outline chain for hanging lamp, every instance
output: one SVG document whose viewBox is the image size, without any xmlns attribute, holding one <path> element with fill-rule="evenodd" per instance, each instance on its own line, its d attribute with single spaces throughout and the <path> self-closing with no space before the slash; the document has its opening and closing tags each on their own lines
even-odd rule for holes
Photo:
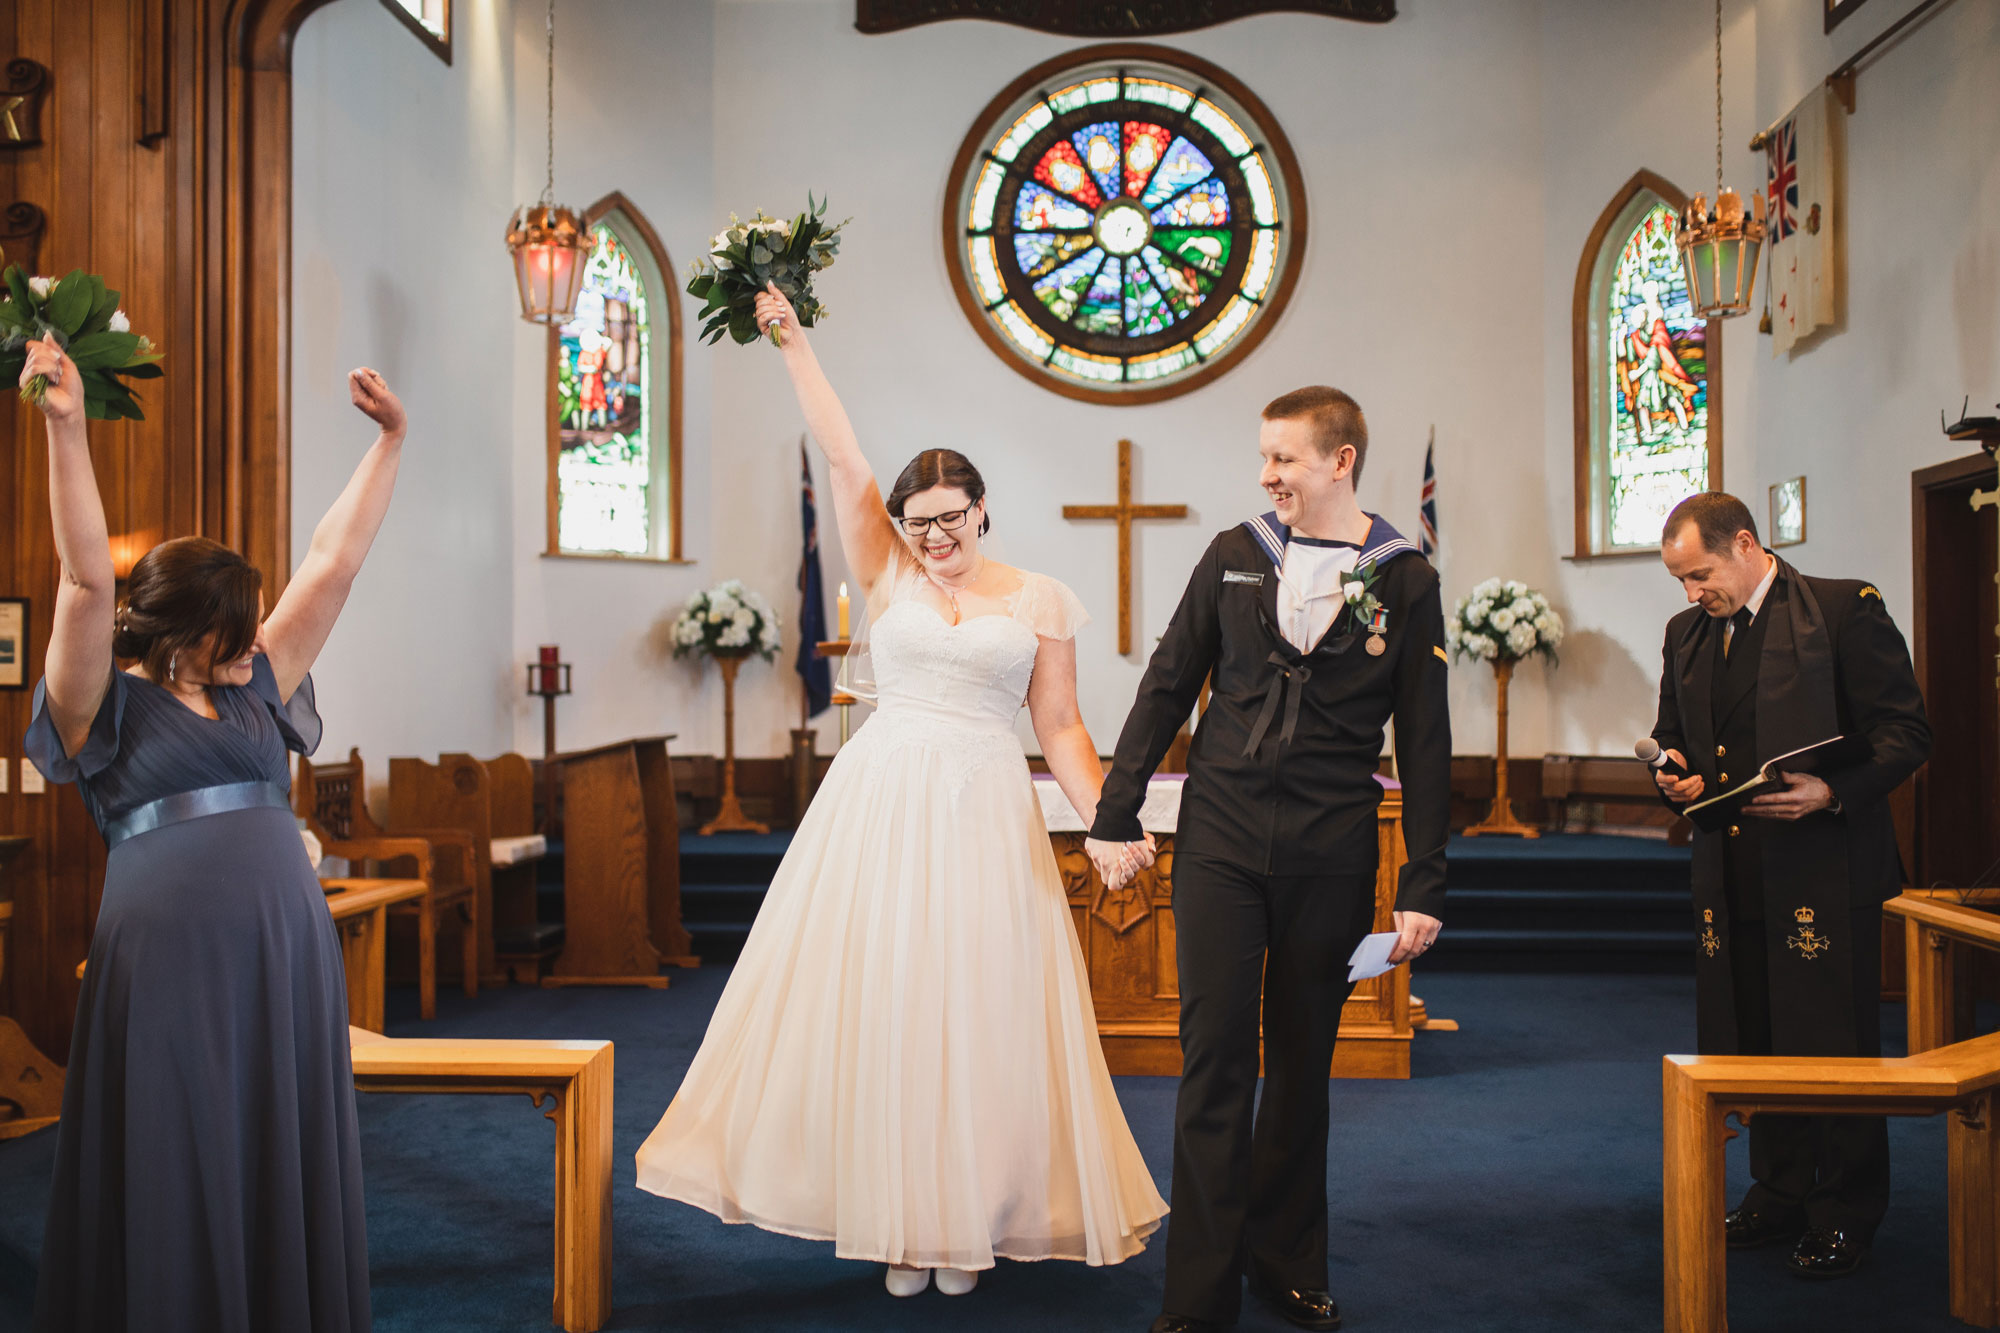
<svg viewBox="0 0 2000 1333">
<path fill-rule="evenodd" d="M 506 238 L 514 264 L 523 319 L 532 322 L 559 326 L 572 318 L 593 239 L 574 210 L 554 203 L 554 92 L 555 14 L 554 0 L 549 0 L 547 12 L 546 87 L 547 146 L 545 187 L 537 204 L 516 210 L 509 223 Z"/>
<path fill-rule="evenodd" d="M 1713 210 L 1702 193 L 1690 199 L 1677 236 L 1687 274 L 1691 301 L 1697 314 L 1705 318 L 1729 317 L 1748 313 L 1753 303 L 1758 264 L 1767 229 L 1763 218 L 1764 196 L 1754 190 L 1748 208 L 1741 197 L 1723 184 L 1722 0 L 1715 0 L 1716 190 Z"/>
</svg>

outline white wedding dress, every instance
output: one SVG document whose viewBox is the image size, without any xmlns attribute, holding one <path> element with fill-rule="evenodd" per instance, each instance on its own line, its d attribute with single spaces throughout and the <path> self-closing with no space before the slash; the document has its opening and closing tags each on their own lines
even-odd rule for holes
<svg viewBox="0 0 2000 1333">
<path fill-rule="evenodd" d="M 701 1046 L 669 1109 L 636 1155 L 640 1188 L 779 1233 L 834 1242 L 839 1257 L 924 1267 L 988 1269 L 997 1257 L 1117 1263 L 1137 1253 L 1167 1211 L 1120 1110 L 1097 1039 L 1087 973 L 1014 721 L 1025 701 L 1040 636 L 1069 639 L 1086 618 L 1076 597 L 1056 581 L 1028 573 L 1005 613 L 950 624 L 914 594 L 921 575 L 906 569 L 876 603 L 872 645 L 879 708 L 835 758 L 775 877 Z"/>
</svg>

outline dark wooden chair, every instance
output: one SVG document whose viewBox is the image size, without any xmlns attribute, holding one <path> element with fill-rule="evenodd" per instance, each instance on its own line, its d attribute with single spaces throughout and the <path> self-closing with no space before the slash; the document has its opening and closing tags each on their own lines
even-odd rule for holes
<svg viewBox="0 0 2000 1333">
<path fill-rule="evenodd" d="M 441 828 L 384 830 L 365 809 L 365 767 L 357 749 L 351 749 L 347 762 L 315 765 L 302 756 L 294 789 L 294 807 L 323 846 L 324 854 L 356 862 L 376 862 L 388 876 L 422 879 L 428 887 L 423 897 L 390 907 L 391 914 L 415 917 L 418 929 L 420 1012 L 425 1021 L 433 1018 L 436 1010 L 438 920 L 445 912 L 453 912 L 461 922 L 463 989 L 468 998 L 478 995 L 481 920 L 475 848 L 472 837 L 461 829 Z"/>
</svg>

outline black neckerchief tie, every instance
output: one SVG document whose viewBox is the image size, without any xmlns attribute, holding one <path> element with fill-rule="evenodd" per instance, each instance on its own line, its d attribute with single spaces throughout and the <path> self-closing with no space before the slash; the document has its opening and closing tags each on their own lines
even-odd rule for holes
<svg viewBox="0 0 2000 1333">
<path fill-rule="evenodd" d="M 1271 681 L 1262 709 L 1243 752 L 1245 759 L 1254 756 L 1264 740 L 1275 717 L 1282 697 L 1286 706 L 1286 715 L 1280 738 L 1280 746 L 1290 744 L 1294 737 L 1305 685 L 1311 678 L 1311 670 L 1302 663 L 1292 663 L 1283 654 L 1273 651 L 1266 660 L 1278 669 Z"/>
</svg>

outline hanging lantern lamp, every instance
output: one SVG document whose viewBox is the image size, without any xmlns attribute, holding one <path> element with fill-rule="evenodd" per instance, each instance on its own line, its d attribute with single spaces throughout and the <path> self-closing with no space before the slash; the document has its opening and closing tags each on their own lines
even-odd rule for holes
<svg viewBox="0 0 2000 1333">
<path fill-rule="evenodd" d="M 1677 240 L 1688 276 L 1691 302 L 1697 314 L 1705 318 L 1728 317 L 1746 314 L 1753 302 L 1758 265 L 1766 232 L 1763 194 L 1753 191 L 1748 207 L 1735 191 L 1723 185 L 1723 145 L 1721 0 L 1716 0 L 1716 55 L 1717 161 L 1715 206 L 1711 209 L 1703 194 L 1693 195 L 1682 219 Z"/>
<path fill-rule="evenodd" d="M 549 0 L 547 19 L 547 171 L 545 189 L 537 204 L 516 210 L 508 226 L 506 241 L 513 259 L 523 319 L 536 323 L 558 326 L 571 320 L 594 239 L 573 209 L 554 203 L 553 176 L 554 80 L 554 0 Z"/>
</svg>

